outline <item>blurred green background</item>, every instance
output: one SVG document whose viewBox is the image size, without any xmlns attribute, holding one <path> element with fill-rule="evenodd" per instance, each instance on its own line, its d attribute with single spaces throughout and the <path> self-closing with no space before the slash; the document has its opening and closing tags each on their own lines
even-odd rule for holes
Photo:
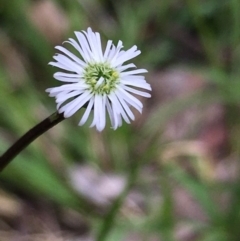
<svg viewBox="0 0 240 241">
<path fill-rule="evenodd" d="M 148 69 L 147 80 L 153 87 L 152 98 L 148 100 L 143 99 L 144 107 L 143 115 L 136 114 L 137 121 L 113 131 L 108 124 L 102 134 L 88 128 L 89 123 L 81 127 L 77 126 L 81 112 L 59 124 L 39 138 L 20 154 L 0 175 L 0 240 L 90 240 L 133 241 L 137 240 L 156 241 L 238 241 L 240 236 L 240 177 L 239 168 L 240 146 L 240 0 L 234 0 L 77 0 L 0 0 L 0 151 L 3 152 L 25 132 L 55 111 L 55 100 L 47 96 L 45 89 L 59 84 L 51 75 L 57 70 L 48 65 L 55 52 L 54 47 L 70 37 L 74 37 L 74 31 L 81 31 L 91 26 L 93 30 L 101 33 L 103 44 L 111 38 L 116 45 L 118 40 L 122 40 L 126 49 L 136 44 L 142 53 L 134 62 L 138 67 Z"/>
</svg>

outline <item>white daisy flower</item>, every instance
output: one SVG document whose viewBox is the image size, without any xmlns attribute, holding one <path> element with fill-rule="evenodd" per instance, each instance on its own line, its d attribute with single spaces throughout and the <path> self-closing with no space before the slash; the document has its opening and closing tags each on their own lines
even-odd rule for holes
<svg viewBox="0 0 240 241">
<path fill-rule="evenodd" d="M 138 74 L 147 73 L 146 69 L 140 69 L 128 70 L 137 67 L 133 64 L 123 64 L 127 61 L 137 56 L 141 53 L 135 46 L 126 51 L 122 50 L 123 46 L 121 40 L 115 47 L 110 39 L 107 43 L 105 51 L 102 50 L 100 35 L 98 32 L 93 32 L 91 28 L 88 28 L 87 31 L 75 32 L 78 41 L 71 38 L 66 42 L 70 44 L 79 52 L 80 58 L 75 55 L 65 48 L 61 46 L 54 47 L 61 52 L 53 57 L 56 62 L 48 63 L 63 70 L 65 72 L 58 72 L 54 74 L 54 78 L 65 83 L 60 86 L 46 89 L 50 96 L 56 98 L 57 108 L 58 112 L 63 114 L 66 119 L 83 107 L 87 107 L 78 125 L 83 125 L 89 117 L 91 111 L 93 108 L 93 120 L 90 127 L 96 126 L 97 131 L 102 131 L 106 124 L 106 112 L 108 113 L 113 129 L 122 125 L 122 119 L 128 123 L 135 118 L 133 113 L 130 107 L 135 107 L 141 114 L 143 105 L 134 95 L 139 95 L 145 97 L 152 97 L 149 93 L 135 89 L 135 87 L 147 90 L 151 90 L 151 86 L 145 81 L 145 77 Z"/>
</svg>

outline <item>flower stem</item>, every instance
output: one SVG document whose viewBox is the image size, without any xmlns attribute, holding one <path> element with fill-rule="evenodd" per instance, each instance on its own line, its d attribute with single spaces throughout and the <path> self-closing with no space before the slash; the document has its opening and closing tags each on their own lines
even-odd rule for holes
<svg viewBox="0 0 240 241">
<path fill-rule="evenodd" d="M 0 158 L 0 172 L 26 147 L 38 137 L 51 128 L 60 122 L 65 119 L 63 115 L 56 112 L 55 112 L 47 118 L 35 126 L 27 132 L 19 139 L 4 153 L 2 155 Z"/>
</svg>

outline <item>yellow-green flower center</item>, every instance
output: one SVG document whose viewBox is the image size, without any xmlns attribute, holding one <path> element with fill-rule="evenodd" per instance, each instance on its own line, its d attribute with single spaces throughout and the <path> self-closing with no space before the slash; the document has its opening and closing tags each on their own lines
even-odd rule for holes
<svg viewBox="0 0 240 241">
<path fill-rule="evenodd" d="M 108 94 L 113 90 L 117 87 L 116 86 L 119 82 L 119 73 L 114 69 L 107 64 L 105 63 L 96 63 L 92 64 L 89 64 L 85 69 L 84 74 L 84 78 L 86 82 L 89 86 L 90 91 L 95 94 Z"/>
</svg>

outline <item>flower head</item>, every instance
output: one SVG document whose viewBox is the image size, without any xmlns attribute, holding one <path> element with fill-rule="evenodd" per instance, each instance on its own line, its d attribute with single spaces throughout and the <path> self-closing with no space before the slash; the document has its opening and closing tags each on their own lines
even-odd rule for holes
<svg viewBox="0 0 240 241">
<path fill-rule="evenodd" d="M 125 122 L 130 123 L 130 119 L 134 121 L 134 115 L 130 107 L 135 107 L 141 114 L 143 106 L 141 102 L 132 94 L 134 94 L 146 97 L 152 97 L 149 93 L 139 90 L 133 87 L 140 88 L 146 90 L 151 90 L 150 86 L 145 80 L 144 76 L 138 74 L 148 72 L 144 69 L 140 69 L 128 70 L 137 67 L 133 64 L 123 64 L 127 61 L 137 56 L 141 53 L 135 46 L 126 51 L 122 50 L 123 46 L 121 40 L 115 47 L 110 39 L 107 43 L 105 51 L 102 50 L 100 34 L 92 31 L 90 27 L 87 31 L 75 32 L 78 41 L 71 38 L 66 42 L 70 44 L 76 49 L 80 56 L 80 58 L 61 46 L 54 47 L 61 52 L 53 57 L 55 61 L 48 63 L 63 70 L 65 72 L 58 72 L 54 74 L 54 78 L 65 83 L 61 86 L 50 88 L 46 90 L 50 96 L 56 98 L 58 112 L 63 114 L 66 119 L 71 116 L 84 106 L 86 109 L 78 125 L 83 125 L 89 117 L 91 111 L 93 108 L 93 120 L 90 127 L 96 126 L 97 131 L 102 131 L 106 124 L 106 112 L 108 113 L 113 128 L 115 129 L 122 125 L 122 118 Z"/>
</svg>

